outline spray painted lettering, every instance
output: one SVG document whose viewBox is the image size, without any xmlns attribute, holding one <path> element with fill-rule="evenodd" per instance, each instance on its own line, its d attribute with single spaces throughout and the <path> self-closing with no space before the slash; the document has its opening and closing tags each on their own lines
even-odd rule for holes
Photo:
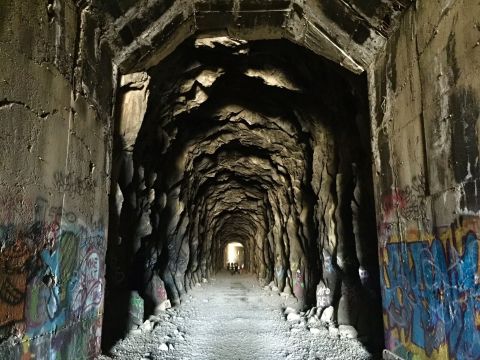
<svg viewBox="0 0 480 360">
<path fill-rule="evenodd" d="M 411 356 L 406 349 L 414 347 L 419 348 L 429 357 L 433 355 L 459 359 L 471 359 L 480 357 L 480 330 L 479 326 L 480 315 L 479 252 L 479 241 L 476 232 L 463 227 L 453 228 L 430 241 L 388 243 L 380 252 L 382 268 L 381 275 L 383 304 L 385 320 L 387 347 L 406 357 Z"/>
</svg>

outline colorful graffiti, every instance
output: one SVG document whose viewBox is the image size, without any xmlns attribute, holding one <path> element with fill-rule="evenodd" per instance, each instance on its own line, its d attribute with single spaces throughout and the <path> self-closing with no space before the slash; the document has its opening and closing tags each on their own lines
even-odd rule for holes
<svg viewBox="0 0 480 360">
<path fill-rule="evenodd" d="M 422 236 L 418 231 L 416 242 L 413 238 L 414 230 L 406 231 L 407 235 L 403 242 L 395 241 L 397 237 L 392 236 L 389 242 L 380 249 L 382 293 L 386 336 L 386 347 L 406 359 L 423 358 L 476 359 L 480 358 L 480 295 L 478 218 L 463 219 L 457 224 L 439 230 L 438 236 Z"/>
<path fill-rule="evenodd" d="M 137 328 L 139 326 L 143 323 L 144 313 L 144 299 L 139 295 L 137 291 L 132 291 L 130 294 L 129 316 L 128 323 L 128 327 L 131 329 Z"/>
<path fill-rule="evenodd" d="M 30 355 L 42 358 L 50 358 L 49 352 L 55 349 L 69 354 L 72 350 L 64 349 L 66 343 L 84 346 L 81 352 L 72 352 L 68 358 L 77 358 L 89 352 L 93 353 L 99 348 L 100 328 L 98 323 L 103 300 L 104 278 L 104 261 L 106 249 L 105 230 L 101 222 L 89 225 L 81 221 L 79 216 L 58 206 L 49 206 L 45 199 L 40 198 L 33 202 L 9 200 L 5 197 L 0 199 L 0 289 L 0 335 L 7 336 L 15 332 L 23 340 L 19 357 L 27 359 Z M 26 224 L 18 220 L 32 219 Z M 85 333 L 75 334 L 77 328 Z M 81 328 L 88 322 L 88 329 Z M 87 338 L 85 334 L 92 334 Z M 76 343 L 81 340 L 82 344 Z"/>
</svg>

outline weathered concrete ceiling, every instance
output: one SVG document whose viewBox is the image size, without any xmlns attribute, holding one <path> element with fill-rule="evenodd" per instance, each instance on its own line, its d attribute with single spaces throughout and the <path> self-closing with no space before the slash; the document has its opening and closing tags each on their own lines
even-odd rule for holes
<svg viewBox="0 0 480 360">
<path fill-rule="evenodd" d="M 227 35 L 233 38 L 252 40 L 285 38 L 343 66 L 356 73 L 361 73 L 373 60 L 376 54 L 383 46 L 395 27 L 398 19 L 410 4 L 412 0 L 202 0 L 108 0 L 96 5 L 100 10 L 106 14 L 109 26 L 106 35 L 114 51 L 114 61 L 123 73 L 148 69 L 157 64 L 187 38 L 194 34 L 219 35 Z"/>
</svg>

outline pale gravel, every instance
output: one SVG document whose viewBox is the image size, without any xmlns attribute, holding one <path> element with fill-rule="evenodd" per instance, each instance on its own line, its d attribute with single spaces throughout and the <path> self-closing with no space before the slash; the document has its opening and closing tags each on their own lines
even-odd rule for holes
<svg viewBox="0 0 480 360">
<path fill-rule="evenodd" d="M 371 359 L 370 355 L 358 340 L 343 339 L 330 335 L 325 325 L 313 320 L 309 324 L 304 317 L 297 321 L 286 321 L 283 309 L 288 306 L 295 306 L 293 298 L 286 299 L 271 291 L 263 288 L 254 277 L 247 275 L 232 275 L 222 271 L 210 282 L 193 288 L 183 303 L 175 309 L 170 309 L 161 315 L 161 319 L 152 331 L 145 330 L 139 334 L 129 336 L 117 344 L 112 351 L 112 358 L 121 360 L 146 359 L 168 359 L 185 360 L 189 359 L 222 360 L 230 359 L 241 360 L 279 359 L 298 360 L 311 359 L 334 360 L 356 360 Z M 308 327 L 316 327 L 318 331 L 311 332 Z M 106 360 L 111 358 L 102 355 L 99 359 Z"/>
</svg>

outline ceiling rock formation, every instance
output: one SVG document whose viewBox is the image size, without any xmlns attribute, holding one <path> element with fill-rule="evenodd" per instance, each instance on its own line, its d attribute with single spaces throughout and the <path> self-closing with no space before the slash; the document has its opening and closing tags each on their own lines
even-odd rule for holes
<svg viewBox="0 0 480 360">
<path fill-rule="evenodd" d="M 369 338 L 376 329 L 362 308 L 379 302 L 376 246 L 365 78 L 355 76 L 304 49 L 284 41 L 240 41 L 225 37 L 189 39 L 162 62 L 147 72 L 123 77 L 119 108 L 121 115 L 117 128 L 117 157 L 114 162 L 115 211 L 111 211 L 109 245 L 111 274 L 120 273 L 126 276 L 106 280 L 112 287 L 106 298 L 106 324 L 110 324 L 108 311 L 118 314 L 113 301 L 136 290 L 145 300 L 145 311 L 151 311 L 168 297 L 173 304 L 179 304 L 188 290 L 223 267 L 225 245 L 232 241 L 244 244 L 246 267 L 266 283 L 274 281 L 279 290 L 297 297 L 298 306 L 334 307 L 336 320 L 341 324 L 355 325 L 363 337 Z"/>
<path fill-rule="evenodd" d="M 178 45 L 191 36 L 198 33 L 205 33 L 223 35 L 250 40 L 275 39 L 287 39 L 338 63 L 356 73 L 360 73 L 373 62 L 375 55 L 385 44 L 388 37 L 394 30 L 401 15 L 410 4 L 412 0 L 271 0 L 267 1 L 245 0 L 177 0 L 156 1 L 148 0 L 135 0 L 117 1 L 109 0 L 97 5 L 101 11 L 106 13 L 110 26 L 105 36 L 112 45 L 114 61 L 123 73 L 141 70 L 155 66 Z"/>
</svg>

